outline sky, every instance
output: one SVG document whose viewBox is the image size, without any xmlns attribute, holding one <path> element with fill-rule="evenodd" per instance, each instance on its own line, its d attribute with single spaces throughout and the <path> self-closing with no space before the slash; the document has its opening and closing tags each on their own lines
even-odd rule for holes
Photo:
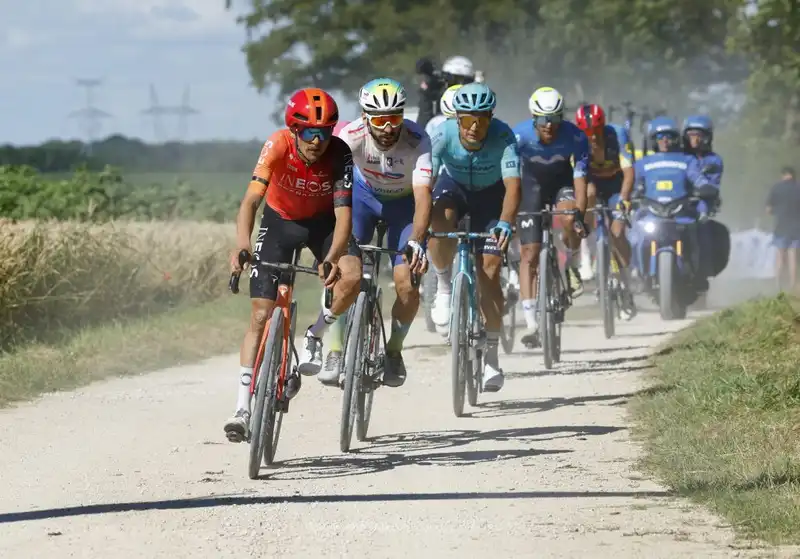
<svg viewBox="0 0 800 559">
<path fill-rule="evenodd" d="M 160 105 L 180 105 L 186 87 L 190 88 L 190 105 L 201 112 L 189 119 L 187 140 L 266 138 L 276 127 L 270 117 L 276 101 L 274 90 L 260 95 L 251 84 L 243 51 L 246 30 L 235 22 L 244 0 L 235 1 L 231 12 L 224 9 L 225 0 L 23 0 L 0 0 L 0 67 L 4 76 L 0 83 L 0 144 L 32 145 L 53 138 L 84 138 L 82 123 L 68 115 L 86 104 L 86 90 L 76 85 L 76 79 L 102 79 L 102 83 L 93 93 L 95 106 L 113 115 L 102 122 L 99 137 L 115 133 L 154 141 L 153 120 L 140 113 L 150 105 L 150 84 L 154 86 Z M 163 121 L 164 132 L 174 137 L 179 131 L 177 116 L 166 116 Z M 342 116 L 352 118 L 355 109 L 342 108 Z"/>
</svg>

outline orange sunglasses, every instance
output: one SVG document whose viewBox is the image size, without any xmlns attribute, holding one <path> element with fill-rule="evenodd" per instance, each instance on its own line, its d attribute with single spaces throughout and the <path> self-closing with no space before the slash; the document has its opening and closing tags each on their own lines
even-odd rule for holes
<svg viewBox="0 0 800 559">
<path fill-rule="evenodd" d="M 403 124 L 404 118 L 404 114 L 390 114 L 386 115 L 368 115 L 370 124 L 375 127 L 380 129 L 384 128 L 387 124 L 393 128 L 397 128 Z"/>
</svg>

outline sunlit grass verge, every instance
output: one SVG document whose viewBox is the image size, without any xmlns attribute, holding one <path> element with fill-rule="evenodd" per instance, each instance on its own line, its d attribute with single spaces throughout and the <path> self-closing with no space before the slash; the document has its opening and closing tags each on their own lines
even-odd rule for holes
<svg viewBox="0 0 800 559">
<path fill-rule="evenodd" d="M 0 407 L 47 392 L 71 389 L 106 377 L 142 373 L 165 367 L 195 362 L 215 355 L 238 352 L 249 318 L 250 304 L 245 281 L 241 292 L 238 296 L 226 295 L 209 302 L 183 306 L 158 314 L 141 316 L 81 329 L 68 338 L 54 344 L 37 343 L 18 347 L 9 353 L 0 354 Z M 319 311 L 319 282 L 312 278 L 298 278 L 294 297 L 299 301 L 299 324 L 303 324 Z"/>
<path fill-rule="evenodd" d="M 800 300 L 783 295 L 751 301 L 718 313 L 681 332 L 656 356 L 652 376 L 654 387 L 633 400 L 631 408 L 638 434 L 647 449 L 643 465 L 677 492 L 709 506 L 725 517 L 742 536 L 759 538 L 775 544 L 800 542 L 800 312 Z"/>
</svg>

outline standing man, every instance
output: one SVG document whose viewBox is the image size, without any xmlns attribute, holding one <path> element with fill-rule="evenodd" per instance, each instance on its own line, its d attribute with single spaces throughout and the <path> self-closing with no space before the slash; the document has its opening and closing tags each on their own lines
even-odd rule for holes
<svg viewBox="0 0 800 559">
<path fill-rule="evenodd" d="M 781 170 L 782 180 L 773 186 L 768 197 L 766 209 L 767 213 L 775 218 L 774 238 L 773 242 L 777 250 L 776 273 L 780 290 L 786 285 L 783 281 L 783 274 L 784 266 L 788 271 L 789 289 L 793 291 L 797 289 L 797 249 L 800 245 L 800 185 L 797 181 L 795 171 L 792 167 L 786 166 Z"/>
</svg>

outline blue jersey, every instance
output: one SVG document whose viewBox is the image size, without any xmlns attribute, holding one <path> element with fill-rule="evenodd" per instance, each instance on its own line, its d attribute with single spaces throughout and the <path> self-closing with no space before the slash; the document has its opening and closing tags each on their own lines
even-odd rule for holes
<svg viewBox="0 0 800 559">
<path fill-rule="evenodd" d="M 556 190 L 573 184 L 573 179 L 585 176 L 588 157 L 588 138 L 573 122 L 564 121 L 560 124 L 555 137 L 551 143 L 546 144 L 542 143 L 531 119 L 527 119 L 515 126 L 514 131 L 519 147 L 521 173 L 524 187 L 532 187 L 537 185 Z"/>
<path fill-rule="evenodd" d="M 628 134 L 622 126 L 610 124 L 605 126 L 604 133 L 604 153 L 600 154 L 590 153 L 588 161 L 588 175 L 591 180 L 608 180 L 620 175 L 624 169 L 633 167 L 633 148 Z"/>
<path fill-rule="evenodd" d="M 636 162 L 635 171 L 637 184 L 644 184 L 644 197 L 663 203 L 690 196 L 694 187 L 709 184 L 701 172 L 696 158 L 679 152 L 663 152 L 648 155 Z"/>
<path fill-rule="evenodd" d="M 443 164 L 447 173 L 458 183 L 470 190 L 482 190 L 497 183 L 506 178 L 519 178 L 519 155 L 514 134 L 506 123 L 495 118 L 491 121 L 485 140 L 479 149 L 474 151 L 467 150 L 461 143 L 457 119 L 448 119 L 434 130 L 432 139 L 432 173 L 435 178 L 438 174 L 440 168 Z"/>
<path fill-rule="evenodd" d="M 707 180 L 709 184 L 715 186 L 718 190 L 721 185 L 721 179 L 723 171 L 723 160 L 719 155 L 713 152 L 710 152 L 702 155 L 698 154 L 692 156 L 696 158 L 701 172 Z"/>
</svg>

